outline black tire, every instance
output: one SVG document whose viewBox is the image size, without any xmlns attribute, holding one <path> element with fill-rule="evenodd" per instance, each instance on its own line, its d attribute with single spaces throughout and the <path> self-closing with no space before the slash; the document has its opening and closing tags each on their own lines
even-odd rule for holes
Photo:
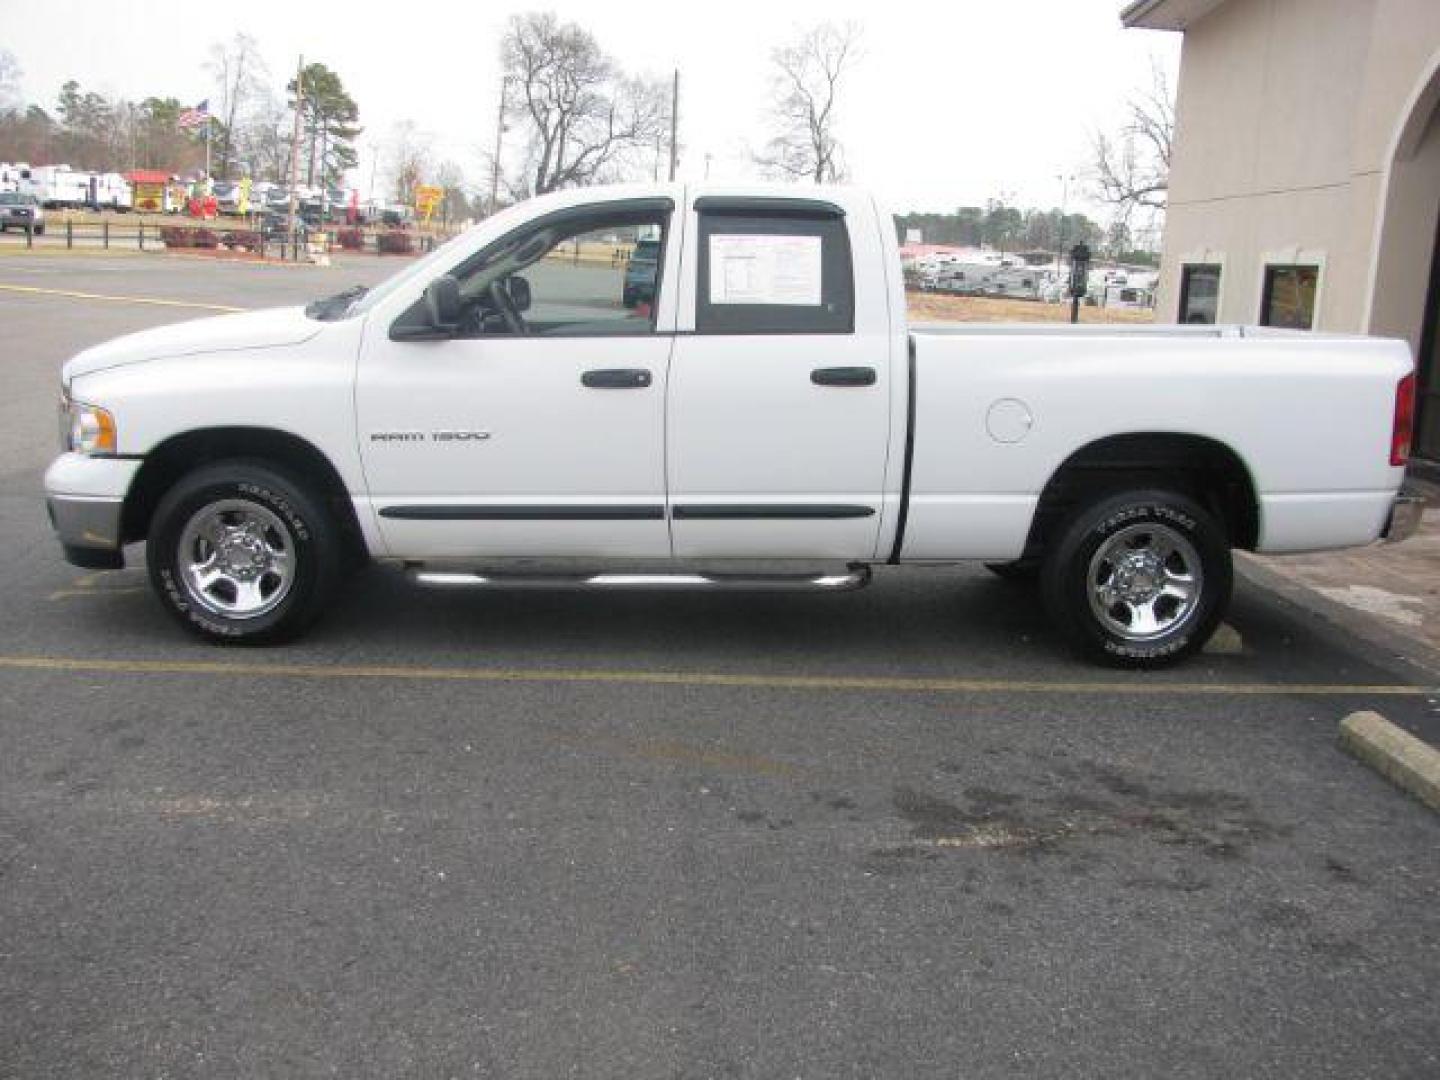
<svg viewBox="0 0 1440 1080">
<path fill-rule="evenodd" d="M 1112 495 L 1078 511 L 1067 521 L 1046 555 L 1041 574 L 1042 597 L 1052 620 L 1070 644 L 1083 656 L 1117 667 L 1156 668 L 1175 663 L 1202 648 L 1228 609 L 1233 580 L 1231 555 L 1225 531 L 1208 511 L 1186 496 L 1163 490 L 1139 490 Z M 1117 596 L 1116 602 L 1107 608 L 1106 597 Z M 1163 583 L 1159 596 L 1152 594 Z"/>
<path fill-rule="evenodd" d="M 298 637 L 321 615 L 337 589 L 346 560 L 340 530 L 320 499 L 306 485 L 270 463 L 245 458 L 205 465 L 179 479 L 160 501 L 150 524 L 146 556 L 151 584 L 167 610 L 184 628 L 213 643 L 255 645 L 275 644 Z M 187 573 L 185 551 L 195 560 L 207 552 L 222 572 L 207 592 L 198 588 L 196 575 Z M 203 525 L 212 521 L 238 541 L 222 549 L 207 538 Z M 244 609 L 249 599 L 255 599 L 248 614 Z"/>
<path fill-rule="evenodd" d="M 1002 563 L 985 563 L 985 568 L 998 578 L 1007 583 L 1021 585 L 1032 585 L 1039 579 L 1041 563 L 1031 558 Z"/>
</svg>

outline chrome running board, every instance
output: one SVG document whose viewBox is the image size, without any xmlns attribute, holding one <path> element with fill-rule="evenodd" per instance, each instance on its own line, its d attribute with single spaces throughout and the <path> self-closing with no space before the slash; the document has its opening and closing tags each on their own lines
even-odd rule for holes
<svg viewBox="0 0 1440 1080">
<path fill-rule="evenodd" d="M 455 570 L 428 569 L 422 565 L 407 567 L 407 574 L 415 583 L 428 586 L 512 590 L 602 589 L 619 590 L 672 589 L 841 592 L 859 589 L 869 584 L 871 576 L 870 566 L 851 566 L 844 573 L 804 574 L 646 573 L 545 574 L 531 573 L 501 573 Z"/>
</svg>

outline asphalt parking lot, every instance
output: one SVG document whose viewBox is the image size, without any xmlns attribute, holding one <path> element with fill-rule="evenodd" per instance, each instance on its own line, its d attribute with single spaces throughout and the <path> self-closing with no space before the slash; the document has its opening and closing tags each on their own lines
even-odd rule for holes
<svg viewBox="0 0 1440 1080">
<path fill-rule="evenodd" d="M 54 449 L 58 364 L 105 337 L 208 311 L 139 300 L 245 307 L 298 301 L 378 278 L 396 264 L 354 259 L 328 269 L 211 264 L 171 257 L 7 256 L 0 260 L 0 536 L 0 1076 L 800 1077 L 1419 1077 L 1440 1075 L 1440 819 L 1335 749 L 1338 719 L 1368 706 L 1440 744 L 1439 675 L 1414 668 L 1242 581 L 1231 622 L 1243 646 L 1152 677 L 1085 667 L 1060 651 L 1031 595 L 977 570 L 882 574 L 868 591 L 841 595 L 422 594 L 385 568 L 360 577 L 331 617 L 300 644 L 267 652 L 214 649 L 181 636 L 146 590 L 137 550 L 125 572 L 91 575 L 65 565 L 45 521 L 39 478 Z"/>
</svg>

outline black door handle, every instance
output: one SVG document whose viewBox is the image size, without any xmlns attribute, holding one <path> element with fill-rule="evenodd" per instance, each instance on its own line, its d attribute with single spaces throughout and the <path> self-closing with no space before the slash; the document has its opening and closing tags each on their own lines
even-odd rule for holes
<svg viewBox="0 0 1440 1080">
<path fill-rule="evenodd" d="M 646 369 L 594 369 L 583 373 L 581 379 L 583 385 L 590 388 L 619 389 L 648 387 L 652 382 L 652 373 Z"/>
<path fill-rule="evenodd" d="M 876 384 L 877 378 L 875 369 L 871 367 L 856 366 L 852 367 L 815 368 L 811 373 L 811 380 L 814 384 L 824 386 L 868 386 Z"/>
</svg>

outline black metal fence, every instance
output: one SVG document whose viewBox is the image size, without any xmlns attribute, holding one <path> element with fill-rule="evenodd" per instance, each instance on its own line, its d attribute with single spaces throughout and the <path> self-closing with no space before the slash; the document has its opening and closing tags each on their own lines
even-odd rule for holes
<svg viewBox="0 0 1440 1080">
<path fill-rule="evenodd" d="M 294 233 L 248 227 L 244 224 L 218 221 L 207 224 L 160 225 L 125 221 L 77 222 L 67 219 L 62 222 L 48 221 L 43 234 L 26 225 L 25 247 L 113 250 L 227 252 L 298 262 L 313 255 L 334 252 L 410 255 L 429 252 L 446 238 L 424 232 L 400 229 L 330 228 L 319 230 L 297 229 Z"/>
</svg>

